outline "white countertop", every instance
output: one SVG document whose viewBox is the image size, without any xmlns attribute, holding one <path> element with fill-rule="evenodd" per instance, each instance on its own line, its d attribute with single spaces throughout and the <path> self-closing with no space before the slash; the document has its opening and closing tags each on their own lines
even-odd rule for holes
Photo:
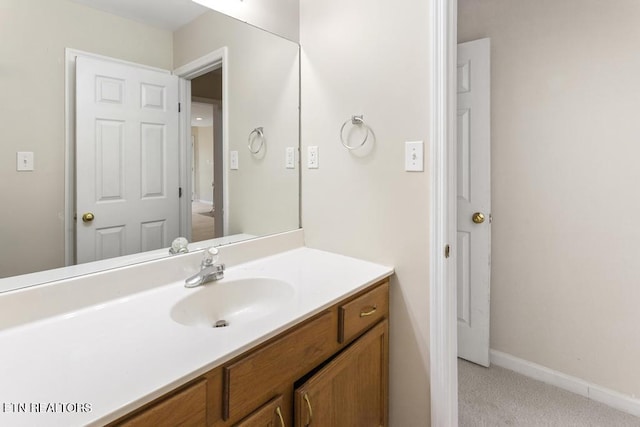
<svg viewBox="0 0 640 427">
<path fill-rule="evenodd" d="M 224 281 L 253 277 L 265 277 L 283 280 L 292 285 L 295 291 L 292 302 L 282 309 L 253 322 L 215 329 L 185 326 L 174 321 L 169 314 L 174 303 L 200 289 L 185 289 L 183 281 L 174 281 L 148 290 L 83 308 L 0 330 L 0 425 L 51 426 L 101 425 L 113 420 L 221 364 L 344 298 L 393 273 L 393 268 L 303 247 L 227 268 Z M 60 412 L 61 404 L 72 404 L 67 411 Z M 216 286 L 215 281 L 203 286 Z M 0 294 L 0 310 L 4 301 Z"/>
</svg>

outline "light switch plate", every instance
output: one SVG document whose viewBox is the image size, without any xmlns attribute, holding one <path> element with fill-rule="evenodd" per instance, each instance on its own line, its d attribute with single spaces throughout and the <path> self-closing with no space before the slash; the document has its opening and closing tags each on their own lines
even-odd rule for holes
<svg viewBox="0 0 640 427">
<path fill-rule="evenodd" d="M 17 152 L 16 171 L 34 171 L 34 152 Z"/>
<path fill-rule="evenodd" d="M 424 171 L 424 159 L 423 148 L 424 146 L 423 141 L 405 141 L 405 171 L 417 171 L 421 172 Z"/>
<path fill-rule="evenodd" d="M 238 151 L 230 151 L 230 169 L 233 170 L 238 170 L 239 168 Z"/>
<path fill-rule="evenodd" d="M 295 151 L 294 147 L 286 147 L 285 166 L 288 169 L 294 169 L 295 167 Z"/>
<path fill-rule="evenodd" d="M 315 169 L 319 168 L 319 153 L 318 146 L 309 146 L 308 148 L 307 165 L 309 169 Z"/>
</svg>

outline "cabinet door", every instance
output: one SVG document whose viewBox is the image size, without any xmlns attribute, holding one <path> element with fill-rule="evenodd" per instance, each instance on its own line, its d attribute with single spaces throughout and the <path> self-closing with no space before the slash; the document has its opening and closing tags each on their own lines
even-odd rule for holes
<svg viewBox="0 0 640 427">
<path fill-rule="evenodd" d="M 282 396 L 278 396 L 260 408 L 237 424 L 233 427 L 285 427 L 285 424 L 282 411 L 283 401 Z"/>
<path fill-rule="evenodd" d="M 374 427 L 387 426 L 388 377 L 388 321 L 384 320 L 348 347 L 334 359 L 295 391 L 295 426 L 300 427 Z"/>
</svg>

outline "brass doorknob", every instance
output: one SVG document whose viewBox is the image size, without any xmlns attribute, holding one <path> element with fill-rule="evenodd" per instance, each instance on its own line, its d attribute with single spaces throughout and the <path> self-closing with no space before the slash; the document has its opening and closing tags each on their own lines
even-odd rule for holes
<svg viewBox="0 0 640 427">
<path fill-rule="evenodd" d="M 483 223 L 485 221 L 485 217 L 483 213 L 477 212 L 473 214 L 472 219 L 474 223 L 479 224 Z"/>
<path fill-rule="evenodd" d="M 83 222 L 90 222 L 94 220 L 94 214 L 90 212 L 88 213 L 83 214 L 82 218 Z"/>
</svg>

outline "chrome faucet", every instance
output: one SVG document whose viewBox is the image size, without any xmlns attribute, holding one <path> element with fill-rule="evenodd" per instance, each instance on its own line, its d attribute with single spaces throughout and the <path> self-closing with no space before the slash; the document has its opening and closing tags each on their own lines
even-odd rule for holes
<svg viewBox="0 0 640 427">
<path fill-rule="evenodd" d="M 199 286 L 211 281 L 216 281 L 221 279 L 224 277 L 225 265 L 221 263 L 216 263 L 218 256 L 218 251 L 216 247 L 211 247 L 206 249 L 201 264 L 201 268 L 199 272 L 185 280 L 185 287 L 190 288 Z"/>
</svg>

